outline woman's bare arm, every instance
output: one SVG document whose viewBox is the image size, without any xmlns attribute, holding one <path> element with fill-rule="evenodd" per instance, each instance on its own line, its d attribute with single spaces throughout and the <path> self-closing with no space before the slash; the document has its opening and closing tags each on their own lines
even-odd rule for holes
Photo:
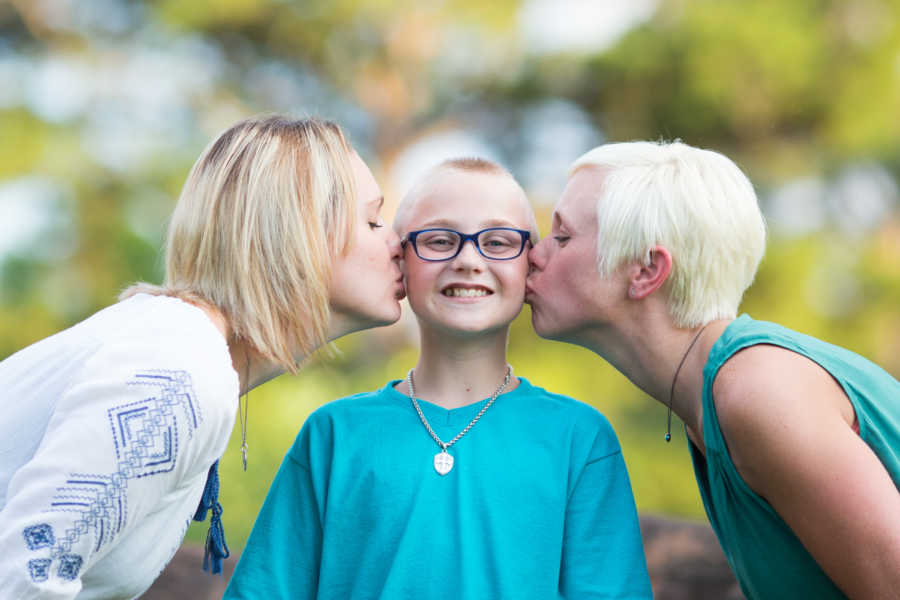
<svg viewBox="0 0 900 600">
<path fill-rule="evenodd" d="M 749 487 L 765 499 L 790 527 L 829 577 L 851 598 L 896 598 L 900 590 L 900 493 L 880 460 L 852 428 L 854 410 L 842 388 L 823 368 L 807 358 L 776 346 L 760 345 L 739 352 L 722 367 L 714 385 L 717 414 L 732 460 Z M 900 401 L 895 397 L 884 401 Z"/>
</svg>

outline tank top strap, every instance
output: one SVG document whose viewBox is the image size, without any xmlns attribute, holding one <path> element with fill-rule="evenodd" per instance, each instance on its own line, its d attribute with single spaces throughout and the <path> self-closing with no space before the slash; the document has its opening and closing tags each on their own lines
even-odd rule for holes
<svg viewBox="0 0 900 600">
<path fill-rule="evenodd" d="M 769 344 L 783 347 L 804 355 L 809 354 L 789 332 L 776 324 L 763 321 L 756 321 L 747 314 L 743 314 L 729 324 L 711 348 L 703 373 L 704 380 L 702 401 L 703 411 L 703 429 L 704 441 L 707 451 L 726 452 L 726 447 L 719 425 L 712 391 L 715 378 L 723 365 L 736 353 L 748 347 L 760 344 Z"/>
</svg>

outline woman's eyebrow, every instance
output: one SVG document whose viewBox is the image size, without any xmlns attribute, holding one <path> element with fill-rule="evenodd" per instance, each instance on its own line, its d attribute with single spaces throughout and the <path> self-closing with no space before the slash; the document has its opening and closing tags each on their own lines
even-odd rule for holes
<svg viewBox="0 0 900 600">
<path fill-rule="evenodd" d="M 560 226 L 568 228 L 566 222 L 558 212 L 554 210 L 552 218 L 553 223 L 552 223 L 554 227 L 559 228 Z"/>
</svg>

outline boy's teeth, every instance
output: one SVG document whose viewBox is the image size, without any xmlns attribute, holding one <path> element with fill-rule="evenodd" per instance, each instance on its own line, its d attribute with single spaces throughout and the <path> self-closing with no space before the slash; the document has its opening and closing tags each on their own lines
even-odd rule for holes
<svg viewBox="0 0 900 600">
<path fill-rule="evenodd" d="M 477 297 L 484 296 L 488 294 L 487 290 L 477 289 L 455 288 L 449 288 L 443 291 L 446 296 L 461 297 Z"/>
</svg>

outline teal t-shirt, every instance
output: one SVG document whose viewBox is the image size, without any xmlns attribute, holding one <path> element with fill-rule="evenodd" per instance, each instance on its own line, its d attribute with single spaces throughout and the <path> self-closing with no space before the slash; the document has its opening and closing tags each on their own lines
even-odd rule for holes
<svg viewBox="0 0 900 600">
<path fill-rule="evenodd" d="M 311 415 L 282 463 L 224 596 L 230 599 L 462 599 L 652 599 L 634 501 L 620 447 L 608 420 L 587 404 L 537 388 L 521 377 L 519 386 L 498 399 L 468 433 L 449 449 L 456 463 L 445 477 L 434 471 L 433 456 L 441 450 L 425 430 L 408 397 L 394 390 L 395 380 L 378 391 L 356 395 L 327 404 Z M 447 442 L 460 432 L 485 404 L 486 400 L 450 411 L 420 400 L 421 408 L 437 435 Z"/>
<path fill-rule="evenodd" d="M 758 344 L 776 345 L 808 357 L 830 373 L 845 391 L 856 413 L 862 438 L 878 457 L 900 490 L 900 383 L 877 365 L 852 352 L 768 322 L 756 321 L 745 314 L 730 324 L 712 347 L 704 370 L 703 421 L 706 456 L 690 443 L 696 477 L 707 514 L 744 593 L 751 600 L 795 600 L 799 598 L 829 599 L 846 597 L 825 574 L 792 531 L 766 501 L 752 491 L 742 479 L 731 460 L 719 426 L 712 392 L 713 382 L 721 366 L 737 351 Z"/>
</svg>

